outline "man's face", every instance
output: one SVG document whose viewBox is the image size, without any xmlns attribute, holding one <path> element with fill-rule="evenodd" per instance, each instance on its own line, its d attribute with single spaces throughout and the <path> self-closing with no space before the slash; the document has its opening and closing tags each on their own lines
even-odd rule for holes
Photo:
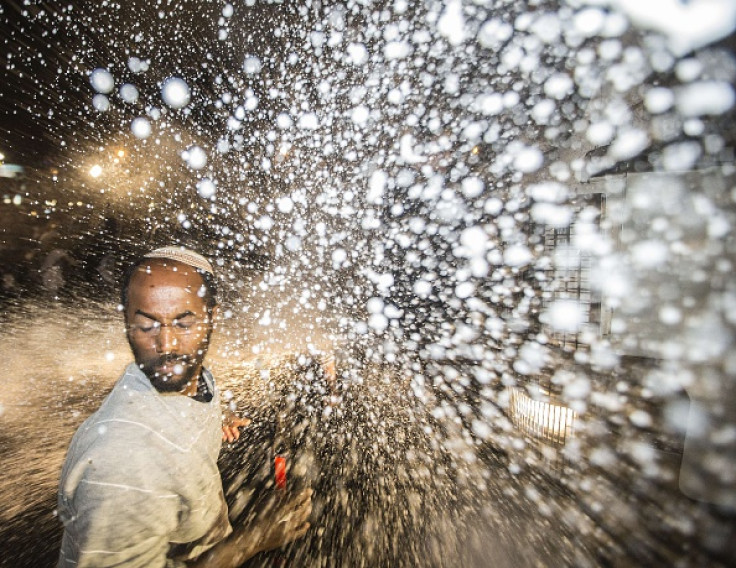
<svg viewBox="0 0 736 568">
<path fill-rule="evenodd" d="M 128 340 L 137 363 L 157 390 L 161 392 L 181 392 L 192 395 L 196 393 L 196 385 L 208 347 L 217 308 L 208 313 L 203 289 L 204 281 L 193 267 L 174 261 L 158 259 L 152 259 L 140 266 L 133 275 L 129 284 L 125 317 Z"/>
</svg>

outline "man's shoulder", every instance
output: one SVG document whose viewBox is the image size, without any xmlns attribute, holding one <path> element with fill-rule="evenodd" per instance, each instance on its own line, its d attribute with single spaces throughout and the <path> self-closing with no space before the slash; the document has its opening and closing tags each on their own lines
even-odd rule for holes
<svg viewBox="0 0 736 568">
<path fill-rule="evenodd" d="M 210 403 L 205 407 L 189 398 L 172 395 L 165 397 L 160 396 L 134 364 L 129 366 L 100 407 L 80 427 L 74 436 L 73 443 L 75 454 L 91 452 L 106 454 L 119 452 L 127 456 L 140 450 L 147 454 L 166 455 L 169 459 L 172 453 L 188 453 L 202 432 L 212 420 L 219 423 L 220 410 L 218 405 Z M 191 427 L 194 422 L 201 427 L 193 431 Z"/>
<path fill-rule="evenodd" d="M 74 435 L 72 443 L 81 453 L 114 451 L 135 446 L 139 448 L 148 444 L 147 437 L 158 429 L 156 421 L 161 419 L 155 408 L 151 408 L 152 404 L 150 392 L 140 386 L 140 382 L 129 372 L 132 367 L 129 366 L 98 409 L 83 422 Z"/>
</svg>

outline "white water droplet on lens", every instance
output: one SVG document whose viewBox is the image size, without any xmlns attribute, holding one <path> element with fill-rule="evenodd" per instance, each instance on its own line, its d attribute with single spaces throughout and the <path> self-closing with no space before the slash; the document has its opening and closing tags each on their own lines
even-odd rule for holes
<svg viewBox="0 0 736 568">
<path fill-rule="evenodd" d="M 332 258 L 333 266 L 339 266 L 343 264 L 347 258 L 347 253 L 343 248 L 339 248 L 334 250 L 332 254 Z"/>
<path fill-rule="evenodd" d="M 361 126 L 365 125 L 369 118 L 370 114 L 370 110 L 367 106 L 363 105 L 359 105 L 352 110 L 351 115 L 351 119 L 356 125 Z"/>
<path fill-rule="evenodd" d="M 485 48 L 494 49 L 499 47 L 513 35 L 513 28 L 510 24 L 499 19 L 491 19 L 484 23 L 479 30 L 477 38 L 478 42 Z"/>
<path fill-rule="evenodd" d="M 369 313 L 382 313 L 385 305 L 383 299 L 376 297 L 374 297 L 369 299 L 366 303 L 366 307 Z"/>
<path fill-rule="evenodd" d="M 531 217 L 538 223 L 559 229 L 569 226 L 572 220 L 573 212 L 570 207 L 547 203 L 537 203 L 531 207 Z"/>
<path fill-rule="evenodd" d="M 139 97 L 139 93 L 138 88 L 128 82 L 120 87 L 119 93 L 121 98 L 127 103 L 132 104 L 136 103 Z"/>
<path fill-rule="evenodd" d="M 642 428 L 646 428 L 652 426 L 652 419 L 650 414 L 642 410 L 634 410 L 629 416 L 630 421 L 636 426 Z"/>
<path fill-rule="evenodd" d="M 550 118 L 556 110 L 556 106 L 555 102 L 549 99 L 544 99 L 536 103 L 531 112 L 534 120 L 539 124 L 547 124 Z"/>
<path fill-rule="evenodd" d="M 93 88 L 99 93 L 106 94 L 111 92 L 114 88 L 114 79 L 111 73 L 105 69 L 99 68 L 93 70 L 90 76 L 90 82 Z"/>
<path fill-rule="evenodd" d="M 287 129 L 293 125 L 293 121 L 288 113 L 282 113 L 277 116 L 276 122 L 277 126 L 281 129 Z"/>
<path fill-rule="evenodd" d="M 462 282 L 456 286 L 455 290 L 455 294 L 458 298 L 463 299 L 468 298 L 474 294 L 475 290 L 475 285 L 470 282 Z"/>
<path fill-rule="evenodd" d="M 429 296 L 431 292 L 432 288 L 431 283 L 425 280 L 419 280 L 414 283 L 413 288 L 414 293 L 421 298 L 425 298 Z"/>
<path fill-rule="evenodd" d="M 535 147 L 528 147 L 522 149 L 516 156 L 514 160 L 514 168 L 523 173 L 531 173 L 536 171 L 544 164 L 544 157 L 541 151 Z"/>
<path fill-rule="evenodd" d="M 475 418 L 471 424 L 471 428 L 474 434 L 479 438 L 485 440 L 490 438 L 492 434 L 492 431 L 490 427 L 487 423 L 483 421 Z"/>
<path fill-rule="evenodd" d="M 497 215 L 503 210 L 504 204 L 502 200 L 498 198 L 493 197 L 486 200 L 484 206 L 483 211 L 491 215 Z"/>
<path fill-rule="evenodd" d="M 180 364 L 176 364 L 173 368 L 173 373 L 179 375 L 183 373 L 184 369 L 184 367 Z"/>
<path fill-rule="evenodd" d="M 137 74 L 147 71 L 149 67 L 149 62 L 146 60 L 142 60 L 137 57 L 130 57 L 127 64 L 130 71 Z"/>
<path fill-rule="evenodd" d="M 384 56 L 386 60 L 396 60 L 405 58 L 411 54 L 412 50 L 411 44 L 407 42 L 394 41 L 392 42 L 388 42 L 384 48 Z"/>
<path fill-rule="evenodd" d="M 557 300 L 550 305 L 540 318 L 543 323 L 547 324 L 555 330 L 566 333 L 575 333 L 579 331 L 585 319 L 583 310 L 580 304 L 573 300 Z"/>
<path fill-rule="evenodd" d="M 536 342 L 526 342 L 519 350 L 517 359 L 514 363 L 513 368 L 518 372 L 526 375 L 539 373 L 545 365 L 549 358 L 549 350 Z"/>
<path fill-rule="evenodd" d="M 666 170 L 673 171 L 684 171 L 694 168 L 697 161 L 700 157 L 702 153 L 700 143 L 696 141 L 687 141 L 679 143 L 671 144 L 664 149 L 662 153 L 662 164 Z"/>
<path fill-rule="evenodd" d="M 678 0 L 641 1 L 635 0 L 618 0 L 615 4 L 617 9 L 622 12 L 636 25 L 657 31 L 667 37 L 669 49 L 676 55 L 680 56 L 727 36 L 733 32 L 736 19 L 736 4 L 731 0 L 692 0 L 685 2 Z"/>
<path fill-rule="evenodd" d="M 316 114 L 312 113 L 306 113 L 299 118 L 298 127 L 307 130 L 313 130 L 319 128 L 319 120 Z"/>
<path fill-rule="evenodd" d="M 258 73 L 262 70 L 262 65 L 261 60 L 256 56 L 250 55 L 245 57 L 243 65 L 243 69 L 246 74 L 253 75 Z"/>
<path fill-rule="evenodd" d="M 128 60 L 127 65 L 129 70 L 134 73 L 138 73 L 140 70 L 141 61 L 140 58 L 136 57 L 129 57 Z"/>
<path fill-rule="evenodd" d="M 254 96 L 250 96 L 245 99 L 244 109 L 248 111 L 252 111 L 256 109 L 258 107 L 259 101 L 258 97 Z"/>
<path fill-rule="evenodd" d="M 387 174 L 381 170 L 379 170 L 372 173 L 369 182 L 369 189 L 366 198 L 367 202 L 373 204 L 381 204 L 388 178 Z"/>
<path fill-rule="evenodd" d="M 217 190 L 216 185 L 210 178 L 204 178 L 198 182 L 196 186 L 198 195 L 204 199 L 208 199 L 214 196 Z"/>
<path fill-rule="evenodd" d="M 369 54 L 366 48 L 363 44 L 357 43 L 350 43 L 347 48 L 348 60 L 354 65 L 361 65 L 365 63 L 368 59 Z"/>
<path fill-rule="evenodd" d="M 720 115 L 731 109 L 736 101 L 736 94 L 732 86 L 724 81 L 701 81 L 686 86 L 677 93 L 676 100 L 677 110 L 684 116 L 688 117 L 708 115 Z"/>
<path fill-rule="evenodd" d="M 529 263 L 533 258 L 533 256 L 529 249 L 524 245 L 519 244 L 517 245 L 513 245 L 507 248 L 503 255 L 504 261 L 508 265 L 512 267 L 520 267 Z"/>
<path fill-rule="evenodd" d="M 473 198 L 479 196 L 483 192 L 484 188 L 484 183 L 479 177 L 475 176 L 471 176 L 462 180 L 461 185 L 463 194 L 469 198 Z"/>
<path fill-rule="evenodd" d="M 188 166 L 194 170 L 198 170 L 204 167 L 207 162 L 207 155 L 201 147 L 197 146 L 192 146 L 182 153 L 182 158 L 186 161 Z"/>
<path fill-rule="evenodd" d="M 379 332 L 385 330 L 388 326 L 389 320 L 381 313 L 376 314 L 372 314 L 368 321 L 368 326 L 372 329 Z"/>
<path fill-rule="evenodd" d="M 649 144 L 649 137 L 646 131 L 635 128 L 628 128 L 621 131 L 611 146 L 610 151 L 611 156 L 617 160 L 625 160 L 633 158 L 646 149 Z"/>
<path fill-rule="evenodd" d="M 291 235 L 285 240 L 284 245 L 286 249 L 292 252 L 295 252 L 302 249 L 302 242 L 300 238 L 294 235 Z"/>
<path fill-rule="evenodd" d="M 659 318 L 661 322 L 667 325 L 675 325 L 681 322 L 682 318 L 681 310 L 674 306 L 668 305 L 666 306 L 662 306 L 659 311 Z"/>
<path fill-rule="evenodd" d="M 488 93 L 484 93 L 477 98 L 475 103 L 477 108 L 484 114 L 488 116 L 494 116 L 500 114 L 504 109 L 503 96 L 499 93 L 492 92 Z"/>
<path fill-rule="evenodd" d="M 605 146 L 612 140 L 615 134 L 615 129 L 612 124 L 606 121 L 590 124 L 586 134 L 587 139 L 593 144 L 597 146 Z"/>
<path fill-rule="evenodd" d="M 586 8 L 577 13 L 574 18 L 573 22 L 577 32 L 586 37 L 592 37 L 598 34 L 603 27 L 605 22 L 605 13 L 601 10 L 597 8 Z"/>
<path fill-rule="evenodd" d="M 383 312 L 385 316 L 389 319 L 397 319 L 402 316 L 404 312 L 396 306 L 392 304 L 390 304 L 385 307 Z"/>
<path fill-rule="evenodd" d="M 283 213 L 289 213 L 293 210 L 294 206 L 293 200 L 290 197 L 286 196 L 285 197 L 281 197 L 277 199 L 277 208 Z"/>
<path fill-rule="evenodd" d="M 262 215 L 254 224 L 254 226 L 264 231 L 269 231 L 273 227 L 274 223 L 273 219 L 267 215 Z"/>
<path fill-rule="evenodd" d="M 543 42 L 547 44 L 552 44 L 558 41 L 562 30 L 560 19 L 556 13 L 550 12 L 545 13 L 543 12 L 534 22 L 529 29 Z M 526 26 L 522 24 L 520 29 Z M 521 18 L 522 22 L 525 19 Z"/>
<path fill-rule="evenodd" d="M 572 93 L 574 84 L 571 78 L 567 75 L 563 73 L 556 73 L 547 80 L 544 85 L 544 92 L 550 97 L 554 99 L 560 100 Z"/>
<path fill-rule="evenodd" d="M 93 97 L 92 102 L 93 107 L 100 112 L 104 112 L 110 109 L 110 103 L 108 97 L 103 94 L 98 94 Z"/>
<path fill-rule="evenodd" d="M 175 77 L 167 79 L 163 84 L 162 89 L 162 97 L 165 103 L 170 107 L 176 109 L 182 108 L 190 102 L 191 94 L 188 84 L 182 79 Z"/>
<path fill-rule="evenodd" d="M 143 117 L 137 117 L 132 121 L 131 126 L 131 131 L 137 138 L 142 139 L 148 138 L 151 134 L 152 128 L 149 120 Z"/>
<path fill-rule="evenodd" d="M 458 0 L 449 0 L 446 4 L 446 8 L 438 22 L 438 32 L 452 45 L 460 45 L 466 40 L 465 23 L 463 13 L 463 8 L 462 3 Z"/>
<path fill-rule="evenodd" d="M 527 192 L 534 200 L 539 201 L 559 203 L 567 199 L 570 190 L 564 185 L 557 182 L 544 182 L 531 185 L 527 188 Z"/>
<path fill-rule="evenodd" d="M 662 265 L 668 258 L 669 254 L 668 247 L 664 242 L 657 240 L 645 240 L 633 245 L 631 250 L 632 254 L 632 259 L 635 265 L 642 268 L 651 268 Z"/>
<path fill-rule="evenodd" d="M 673 106 L 675 99 L 674 93 L 671 89 L 663 87 L 654 87 L 647 91 L 644 100 L 645 106 L 648 111 L 653 114 L 659 114 L 667 111 Z"/>
</svg>

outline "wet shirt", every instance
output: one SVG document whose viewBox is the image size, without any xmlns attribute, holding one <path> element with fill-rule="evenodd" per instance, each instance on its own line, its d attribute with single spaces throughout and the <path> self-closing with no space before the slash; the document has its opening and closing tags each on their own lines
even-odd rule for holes
<svg viewBox="0 0 736 568">
<path fill-rule="evenodd" d="M 222 436 L 219 396 L 210 373 L 205 370 L 202 375 L 212 396 L 210 402 L 199 402 L 187 396 L 159 393 L 135 364 L 131 364 L 96 413 L 86 420 L 73 437 L 62 471 L 58 499 L 58 511 L 65 528 L 58 567 L 143 567 L 150 568 L 183 566 L 183 560 L 194 558 L 221 540 L 231 532 L 217 462 Z"/>
</svg>

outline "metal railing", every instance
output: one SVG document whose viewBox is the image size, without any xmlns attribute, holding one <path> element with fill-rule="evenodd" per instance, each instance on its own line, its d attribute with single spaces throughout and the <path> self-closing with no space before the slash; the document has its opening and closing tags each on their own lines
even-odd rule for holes
<svg viewBox="0 0 736 568">
<path fill-rule="evenodd" d="M 522 389 L 515 387 L 510 387 L 510 397 L 509 414 L 513 423 L 525 433 L 549 443 L 559 446 L 564 446 L 567 440 L 573 437 L 577 417 L 577 413 L 565 406 L 531 398 Z"/>
</svg>

